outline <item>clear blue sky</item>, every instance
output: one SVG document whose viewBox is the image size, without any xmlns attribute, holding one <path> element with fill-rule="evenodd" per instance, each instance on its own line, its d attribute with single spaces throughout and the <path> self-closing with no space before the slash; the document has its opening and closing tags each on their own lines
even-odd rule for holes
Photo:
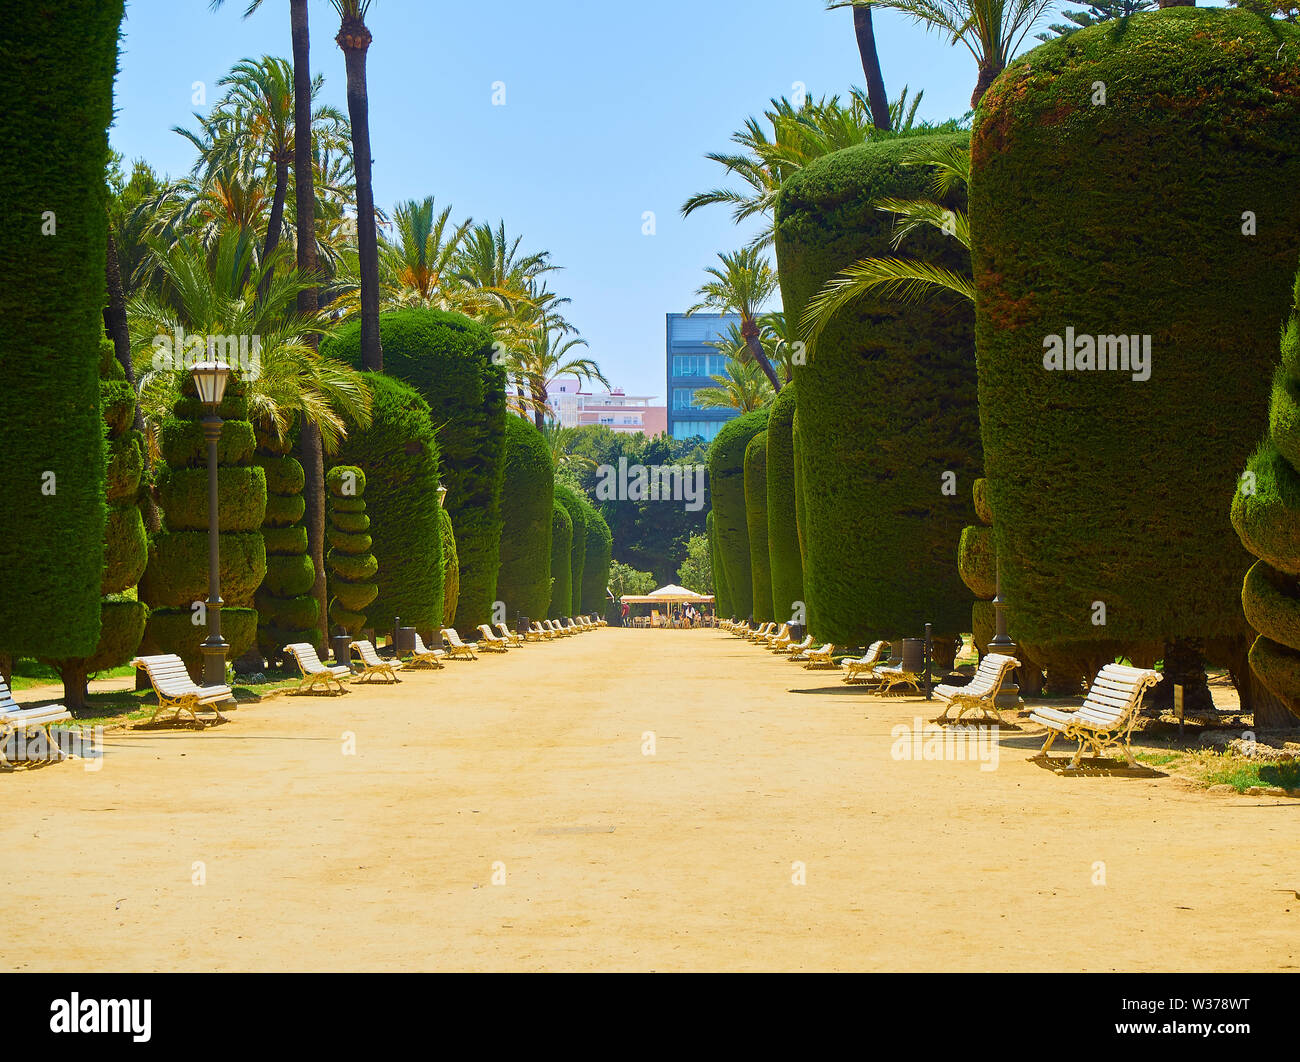
<svg viewBox="0 0 1300 1062">
<path fill-rule="evenodd" d="M 723 182 L 722 169 L 702 157 L 707 150 L 726 150 L 731 131 L 800 81 L 813 96 L 843 92 L 863 80 L 848 9 L 826 12 L 822 0 L 662 0 L 644 5 L 590 0 L 439 2 L 432 0 L 377 0 L 367 20 L 374 36 L 367 65 L 376 202 L 382 207 L 428 195 L 477 221 L 504 218 L 508 234 L 524 236 L 524 249 L 548 249 L 562 269 L 550 286 L 573 299 L 568 311 L 612 384 L 664 398 L 664 313 L 685 310 L 717 252 L 736 249 L 751 235 L 733 225 L 726 207 L 707 208 L 683 220 L 678 209 L 687 196 Z M 181 175 L 194 161 L 189 145 L 170 130 L 175 124 L 193 128 L 192 82 L 206 82 L 209 105 L 219 94 L 215 83 L 243 56 L 291 55 L 287 0 L 267 0 L 251 19 L 242 18 L 247 0 L 230 0 L 216 13 L 205 0 L 128 0 L 112 144 L 129 161 L 142 156 L 162 174 Z M 876 33 L 890 98 L 905 85 L 926 91 L 919 115 L 936 121 L 965 114 L 976 75 L 969 53 L 892 12 L 876 13 Z M 344 63 L 336 43 L 337 18 L 324 0 L 311 2 L 312 70 L 326 76 L 325 99 L 346 112 Z M 641 235 L 644 211 L 656 214 L 656 236 Z M 506 106 L 492 106 L 492 85 L 504 81 Z"/>
</svg>

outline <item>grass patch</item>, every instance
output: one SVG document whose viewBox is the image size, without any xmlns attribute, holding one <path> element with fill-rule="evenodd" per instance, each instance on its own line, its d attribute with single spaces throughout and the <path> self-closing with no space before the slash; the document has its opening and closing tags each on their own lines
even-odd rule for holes
<svg viewBox="0 0 1300 1062">
<path fill-rule="evenodd" d="M 58 685 L 62 683 L 61 675 L 52 667 L 30 658 L 21 658 L 14 661 L 11 688 L 15 692 L 46 685 Z M 90 677 L 91 681 L 125 677 L 134 674 L 135 668 L 129 663 L 118 667 L 94 673 Z"/>
<path fill-rule="evenodd" d="M 1218 785 L 1229 785 L 1241 794 L 1254 787 L 1275 787 L 1287 789 L 1300 789 L 1300 762 L 1267 762 L 1245 757 L 1230 751 L 1211 749 L 1152 751 L 1135 751 L 1135 758 L 1141 763 L 1155 767 L 1169 767 L 1173 772 L 1206 788 Z"/>
</svg>

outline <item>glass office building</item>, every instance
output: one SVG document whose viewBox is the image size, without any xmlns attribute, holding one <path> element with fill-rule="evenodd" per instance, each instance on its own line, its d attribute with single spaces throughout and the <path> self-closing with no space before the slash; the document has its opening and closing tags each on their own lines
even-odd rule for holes
<svg viewBox="0 0 1300 1062">
<path fill-rule="evenodd" d="M 710 377 L 722 374 L 727 358 L 715 347 L 708 344 L 722 340 L 731 324 L 739 324 L 739 317 L 733 314 L 699 313 L 689 316 L 679 313 L 668 313 L 666 317 L 666 362 L 668 409 L 668 433 L 674 438 L 682 439 L 697 435 L 709 442 L 715 437 L 722 424 L 738 415 L 738 411 L 731 408 L 701 409 L 696 404 L 695 395 L 698 390 L 714 385 Z"/>
</svg>

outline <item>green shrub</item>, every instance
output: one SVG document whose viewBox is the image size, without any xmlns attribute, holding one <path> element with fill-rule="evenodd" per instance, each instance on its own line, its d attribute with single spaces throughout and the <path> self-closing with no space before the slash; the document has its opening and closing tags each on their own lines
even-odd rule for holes
<svg viewBox="0 0 1300 1062">
<path fill-rule="evenodd" d="M 280 555 L 268 557 L 266 571 L 261 587 L 270 595 L 280 598 L 292 598 L 308 594 L 315 582 L 315 571 L 310 557 L 304 554 L 293 556 Z"/>
<path fill-rule="evenodd" d="M 219 527 L 222 532 L 252 531 L 261 528 L 267 507 L 267 491 L 264 472 L 259 466 L 245 467 L 219 467 L 217 472 L 219 513 Z M 157 478 L 159 497 L 169 531 L 207 530 L 209 523 L 209 476 L 206 468 L 161 469 Z"/>
<path fill-rule="evenodd" d="M 767 499 L 767 431 L 762 431 L 752 437 L 746 446 L 743 470 L 750 563 L 753 611 L 755 622 L 768 622 L 777 619 L 778 615 L 788 619 L 789 611 L 774 613 L 769 554 Z"/>
<path fill-rule="evenodd" d="M 553 588 L 550 606 L 553 612 L 559 606 L 558 617 L 568 617 L 581 610 L 576 607 L 580 599 L 585 558 L 586 540 L 586 509 L 584 497 L 567 485 L 556 483 L 554 487 L 554 495 L 565 507 L 571 521 L 570 556 L 570 574 L 568 582 L 568 599 L 560 605 Z"/>
<path fill-rule="evenodd" d="M 150 544 L 148 563 L 139 585 L 141 598 L 152 607 L 189 608 L 194 602 L 206 600 L 208 591 L 208 534 L 205 530 L 156 534 Z M 260 585 L 265 574 L 267 561 L 264 540 L 259 532 L 220 534 L 220 566 L 221 596 L 228 607 L 251 608 L 254 593 Z"/>
<path fill-rule="evenodd" d="M 439 532 L 439 451 L 428 403 L 410 386 L 388 376 L 368 373 L 364 376 L 372 391 L 372 423 L 366 430 L 354 429 L 341 446 L 336 459 L 339 464 L 359 467 L 365 474 L 364 497 L 372 542 L 368 548 L 377 559 L 379 595 L 368 609 L 372 627 L 387 629 L 396 617 L 428 637 L 442 620 L 444 593 L 442 544 Z M 361 539 L 331 526 L 327 538 L 333 548 L 352 553 Z"/>
<path fill-rule="evenodd" d="M 1204 492 L 1226 498 L 1257 441 L 1276 350 L 1276 329 L 1288 310 L 1300 243 L 1300 83 L 1295 62 L 1300 29 L 1239 10 L 1177 8 L 1101 24 L 1036 48 L 1011 64 L 984 96 L 974 125 L 970 214 L 976 284 L 979 385 L 988 491 L 1012 638 L 1035 645 L 1160 642 L 1183 638 L 1248 638 L 1240 604 L 1242 581 L 1251 561 L 1234 535 L 1224 506 L 1197 504 Z M 1151 337 L 1150 379 L 1135 381 L 1133 372 L 1044 371 L 1048 339 L 1070 327 L 1079 336 L 1124 334 Z M 1093 626 L 1094 601 L 1106 607 L 1105 626 Z M 1092 105 L 1097 82 L 1107 85 L 1106 105 Z M 1258 231 L 1247 236 L 1243 210 L 1258 218 Z"/>
<path fill-rule="evenodd" d="M 547 613 L 548 618 L 560 618 L 567 615 L 572 598 L 572 545 L 574 526 L 569 506 L 561 496 L 561 491 L 567 489 L 556 483 L 554 490 L 554 501 L 552 513 L 551 556 L 551 595 Z"/>
<path fill-rule="evenodd" d="M 134 503 L 109 507 L 105 533 L 105 566 L 100 588 L 101 595 L 119 594 L 138 583 L 145 569 L 148 558 L 148 542 L 141 512 Z"/>
<path fill-rule="evenodd" d="M 742 415 L 725 423 L 709 448 L 709 482 L 713 500 L 714 532 L 725 581 L 727 598 L 733 614 L 742 619 L 754 616 L 753 590 L 745 489 L 744 462 L 746 448 L 753 437 L 766 430 L 770 409 L 763 409 Z"/>
<path fill-rule="evenodd" d="M 715 515 L 711 508 L 706 518 L 706 531 L 709 537 L 716 614 L 720 617 L 730 617 L 734 615 L 734 611 L 731 607 L 729 594 L 726 588 L 725 574 L 719 553 L 715 529 Z"/>
<path fill-rule="evenodd" d="M 609 579 L 612 562 L 612 534 L 608 524 L 599 510 L 588 502 L 584 509 L 586 540 L 584 555 L 582 590 L 579 613 L 602 616 L 607 612 Z"/>
<path fill-rule="evenodd" d="M 159 449 L 167 466 L 174 468 L 189 467 L 207 469 L 207 451 L 201 420 L 206 414 L 201 406 L 194 420 L 178 419 L 178 410 L 193 408 L 189 404 L 182 402 L 173 407 L 173 416 L 164 420 L 158 430 Z M 256 446 L 256 437 L 252 425 L 245 420 L 224 420 L 218 442 L 218 466 L 247 465 L 253 457 Z"/>
<path fill-rule="evenodd" d="M 110 506 L 134 502 L 137 498 L 144 469 L 144 449 L 142 436 L 138 431 L 129 430 L 117 437 L 110 437 L 107 441 L 109 461 L 106 477 L 106 500 Z"/>
<path fill-rule="evenodd" d="M 996 586 L 996 576 L 991 527 L 974 525 L 964 528 L 959 541 L 957 560 L 958 571 L 964 583 L 977 598 L 991 601 L 995 594 Z"/>
<path fill-rule="evenodd" d="M 804 599 L 803 577 L 796 516 L 793 423 L 796 409 L 796 386 L 791 382 L 781 390 L 771 408 L 767 431 L 766 464 L 767 504 L 767 538 L 774 616 L 788 617 Z"/>
<path fill-rule="evenodd" d="M 508 617 L 520 614 L 537 619 L 545 615 L 550 595 L 551 518 L 554 501 L 554 469 L 549 449 L 541 434 L 532 423 L 518 416 L 509 416 L 506 421 L 505 444 L 506 451 L 504 480 L 501 495 L 502 526 L 497 596 L 505 603 Z"/>
<path fill-rule="evenodd" d="M 307 531 L 305 527 L 298 525 L 287 527 L 271 527 L 263 526 L 262 532 L 268 557 L 272 555 L 287 555 L 306 554 L 308 547 Z"/>
<path fill-rule="evenodd" d="M 5 533 L 0 539 L 0 571 L 5 575 L 0 601 L 0 652 L 82 658 L 94 652 L 100 639 L 105 520 L 105 462 L 100 393 L 100 340 L 103 330 L 107 225 L 104 182 L 122 0 L 69 0 L 65 4 L 13 4 L 5 11 L 4 54 L 0 77 L 6 103 L 0 116 L 0 251 L 5 276 L 0 288 L 0 363 L 5 369 L 0 393 L 0 449 L 6 470 Z"/>
<path fill-rule="evenodd" d="M 857 300 L 826 327 L 806 365 L 796 366 L 805 558 L 803 576 L 810 626 L 818 639 L 859 646 L 881 637 L 919 636 L 928 621 L 938 641 L 949 640 L 969 624 L 969 598 L 953 563 L 962 528 L 974 520 L 970 488 L 981 467 L 971 306 L 954 295 L 939 294 L 922 303 L 907 303 L 877 293 Z M 964 272 L 969 269 L 968 254 L 958 241 L 928 227 L 908 237 L 899 251 L 892 248 L 893 216 L 876 205 L 881 198 L 932 199 L 929 168 L 905 162 L 913 152 L 965 143 L 964 132 L 896 137 L 851 147 L 817 159 L 782 183 L 776 213 L 776 248 L 785 312 L 796 320 L 822 285 L 859 258 L 905 256 Z M 944 205 L 963 210 L 964 196 L 954 191 Z"/>
<path fill-rule="evenodd" d="M 201 683 L 203 676 L 203 660 L 200 646 L 207 636 L 205 626 L 193 624 L 194 613 L 188 608 L 152 608 L 138 652 L 142 655 L 173 653 L 180 656 L 193 680 Z M 229 647 L 226 657 L 233 662 L 256 644 L 259 614 L 254 608 L 224 607 L 221 614 L 222 635 Z"/>
<path fill-rule="evenodd" d="M 504 469 L 506 420 L 505 369 L 492 361 L 493 340 L 486 328 L 462 315 L 426 309 L 388 310 L 379 317 L 386 375 L 408 383 L 428 402 L 430 422 L 438 431 L 442 481 L 447 489 L 445 503 L 455 529 L 460 567 L 459 610 L 461 623 L 471 627 L 491 620 L 496 587 L 501 531 L 500 503 Z M 360 367 L 360 326 L 358 321 L 321 344 L 321 351 Z M 382 590 L 375 615 L 385 612 L 386 596 Z M 381 573 L 391 569 L 380 554 Z M 376 518 L 380 505 L 371 504 L 371 515 Z"/>
<path fill-rule="evenodd" d="M 439 510 L 439 526 L 443 555 L 444 590 L 443 613 L 443 626 L 453 627 L 456 619 L 459 594 L 459 564 L 454 531 L 450 515 L 444 508 Z"/>
<path fill-rule="evenodd" d="M 1248 551 L 1259 558 L 1245 576 L 1241 596 L 1245 620 L 1258 635 L 1249 653 L 1250 666 L 1261 683 L 1295 716 L 1300 716 L 1300 575 L 1300 422 L 1296 414 L 1295 394 L 1300 384 L 1300 276 L 1296 277 L 1296 301 L 1281 338 L 1281 365 L 1273 377 L 1268 436 L 1248 461 L 1246 472 L 1240 477 L 1230 512 L 1231 523 Z"/>
<path fill-rule="evenodd" d="M 265 513 L 262 526 L 266 528 L 284 528 L 300 525 L 305 515 L 306 502 L 302 494 L 296 495 L 268 495 Z"/>
<path fill-rule="evenodd" d="M 380 595 L 380 587 L 376 579 L 379 567 L 376 557 L 370 553 L 371 536 L 360 533 L 359 522 L 369 526 L 365 497 L 368 481 L 363 469 L 356 466 L 334 466 L 326 475 L 328 532 L 331 543 L 338 542 L 326 555 L 328 592 L 330 597 L 329 616 L 333 623 L 355 637 L 366 627 L 366 610 Z M 340 512 L 338 502 L 346 502 L 350 508 Z M 421 636 L 431 635 L 431 629 L 422 629 Z M 433 624 L 426 619 L 424 623 L 431 628 Z"/>
</svg>

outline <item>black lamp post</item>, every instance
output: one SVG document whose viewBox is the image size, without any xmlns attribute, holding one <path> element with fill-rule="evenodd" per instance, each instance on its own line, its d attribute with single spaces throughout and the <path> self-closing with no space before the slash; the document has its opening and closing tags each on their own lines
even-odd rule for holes
<svg viewBox="0 0 1300 1062">
<path fill-rule="evenodd" d="M 202 422 L 208 457 L 209 503 L 209 587 L 206 608 L 208 637 L 201 645 L 204 660 L 203 685 L 225 685 L 228 645 L 222 637 L 219 556 L 219 505 L 217 469 L 218 463 L 218 446 L 222 425 L 218 410 L 223 400 L 230 371 L 229 365 L 219 361 L 195 363 L 192 374 L 199 397 L 209 412 Z"/>
<path fill-rule="evenodd" d="M 1019 648 L 1007 632 L 1006 602 L 1003 596 L 1000 573 L 1000 556 L 995 561 L 995 596 L 993 603 L 995 614 L 995 633 L 988 645 L 989 652 L 1013 657 Z M 1004 683 L 1000 693 L 995 699 L 995 706 L 999 708 L 1015 708 L 1020 702 L 1019 687 L 1013 672 Z"/>
</svg>

